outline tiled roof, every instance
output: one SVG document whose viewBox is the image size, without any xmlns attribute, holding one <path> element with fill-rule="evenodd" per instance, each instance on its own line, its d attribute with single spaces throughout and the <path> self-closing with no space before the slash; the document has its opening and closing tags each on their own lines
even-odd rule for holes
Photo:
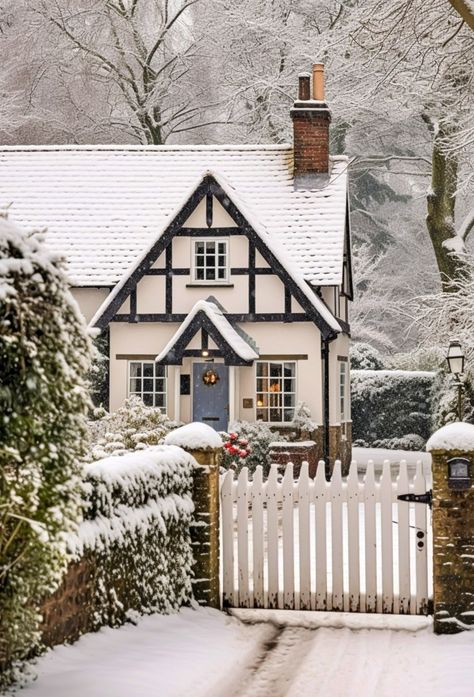
<svg viewBox="0 0 474 697">
<path fill-rule="evenodd" d="M 288 146 L 223 146 L 30 146 L 0 148 L 0 208 L 10 204 L 10 219 L 27 228 L 47 228 L 49 245 L 67 257 L 71 282 L 76 285 L 114 285 L 165 226 L 186 191 L 208 170 L 219 172 L 248 205 L 269 234 L 276 239 L 306 280 L 316 285 L 341 284 L 347 183 L 347 157 L 332 157 L 331 177 L 327 186 L 320 190 L 294 191 L 292 173 L 292 148 Z"/>
</svg>

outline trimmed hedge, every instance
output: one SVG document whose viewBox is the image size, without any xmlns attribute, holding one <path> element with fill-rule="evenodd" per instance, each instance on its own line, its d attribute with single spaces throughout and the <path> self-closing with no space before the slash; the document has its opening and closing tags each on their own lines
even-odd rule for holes
<svg viewBox="0 0 474 697">
<path fill-rule="evenodd" d="M 421 449 L 432 432 L 433 401 L 432 396 L 436 373 L 425 371 L 377 370 L 352 370 L 351 375 L 351 397 L 353 440 L 354 444 L 369 447 L 380 447 L 410 449 Z"/>
</svg>

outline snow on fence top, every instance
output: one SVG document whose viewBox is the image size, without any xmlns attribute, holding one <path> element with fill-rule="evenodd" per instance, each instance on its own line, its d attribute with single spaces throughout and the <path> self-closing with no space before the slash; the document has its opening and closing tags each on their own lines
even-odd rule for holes
<svg viewBox="0 0 474 697">
<path fill-rule="evenodd" d="M 438 430 L 431 436 L 426 445 L 427 452 L 435 450 L 455 450 L 474 451 L 474 425 L 468 423 L 456 422 L 447 425 Z"/>
<path fill-rule="evenodd" d="M 183 426 L 170 432 L 165 438 L 165 444 L 178 446 L 189 450 L 208 449 L 221 448 L 223 445 L 220 435 L 212 428 L 206 424 L 194 422 Z"/>
</svg>

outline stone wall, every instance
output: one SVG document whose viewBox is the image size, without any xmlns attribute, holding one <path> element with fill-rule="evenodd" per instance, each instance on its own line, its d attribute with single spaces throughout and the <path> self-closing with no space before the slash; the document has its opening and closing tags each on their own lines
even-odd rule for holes
<svg viewBox="0 0 474 697">
<path fill-rule="evenodd" d="M 448 460 L 454 457 L 468 457 L 474 464 L 474 451 L 448 450 L 433 450 L 432 455 L 433 487 L 433 570 L 434 592 L 434 623 L 436 633 L 456 633 L 465 628 L 474 628 L 474 488 L 458 491 L 451 489 L 448 483 Z"/>
</svg>

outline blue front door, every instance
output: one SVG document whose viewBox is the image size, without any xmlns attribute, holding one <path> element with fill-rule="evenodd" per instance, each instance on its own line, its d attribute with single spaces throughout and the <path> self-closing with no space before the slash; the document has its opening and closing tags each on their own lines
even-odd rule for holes
<svg viewBox="0 0 474 697">
<path fill-rule="evenodd" d="M 229 385 L 228 367 L 222 364 L 206 363 L 194 363 L 193 368 L 193 421 L 206 423 L 217 431 L 223 431 L 227 429 L 228 425 Z"/>
</svg>

